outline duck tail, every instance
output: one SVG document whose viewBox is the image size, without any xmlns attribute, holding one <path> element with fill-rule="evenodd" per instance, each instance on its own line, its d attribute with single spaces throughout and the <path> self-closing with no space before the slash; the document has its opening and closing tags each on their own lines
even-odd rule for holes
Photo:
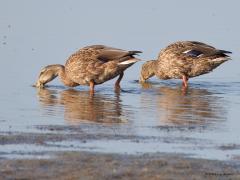
<svg viewBox="0 0 240 180">
<path fill-rule="evenodd" d="M 229 60 L 231 60 L 231 57 L 228 55 L 226 54 L 231 54 L 232 52 L 224 50 L 217 50 L 212 53 L 207 56 L 212 56 L 212 57 L 209 61 L 212 63 L 216 64 L 220 64 Z"/>
<path fill-rule="evenodd" d="M 119 65 L 124 65 L 133 64 L 139 61 L 141 61 L 141 59 L 136 58 L 133 58 L 126 60 L 119 63 Z"/>
<path fill-rule="evenodd" d="M 232 52 L 231 51 L 221 50 L 216 51 L 220 54 L 232 54 Z"/>
<path fill-rule="evenodd" d="M 226 61 L 231 60 L 232 59 L 228 56 L 223 56 L 225 57 L 219 57 L 211 60 L 211 62 L 222 63 Z"/>
<path fill-rule="evenodd" d="M 143 52 L 141 51 L 139 51 L 135 50 L 133 51 L 129 51 L 129 55 L 140 55 L 138 54 Z"/>
<path fill-rule="evenodd" d="M 227 54 L 231 54 L 232 52 L 224 50 L 217 50 L 219 49 L 216 50 L 209 54 L 206 55 L 208 56 L 212 56 L 217 55 L 223 57 L 227 57 L 225 56 L 229 57 L 228 56 Z"/>
</svg>

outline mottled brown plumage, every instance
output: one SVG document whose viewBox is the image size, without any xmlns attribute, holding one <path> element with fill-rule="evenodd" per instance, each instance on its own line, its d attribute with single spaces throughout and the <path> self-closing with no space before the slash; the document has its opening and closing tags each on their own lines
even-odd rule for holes
<svg viewBox="0 0 240 180">
<path fill-rule="evenodd" d="M 124 70 L 132 65 L 139 60 L 133 56 L 142 52 L 138 51 L 128 51 L 102 45 L 94 45 L 85 47 L 79 50 L 70 56 L 66 62 L 65 66 L 57 64 L 55 65 L 50 65 L 43 68 L 39 76 L 38 80 L 36 84 L 37 87 L 44 87 L 45 84 L 49 82 L 55 78 L 59 75 L 60 78 L 64 85 L 72 87 L 80 85 L 89 85 L 92 92 L 94 89 L 94 85 L 101 84 L 109 80 L 114 78 L 119 75 L 119 77 L 115 84 L 116 88 L 121 86 L 119 84 L 122 78 Z"/>
<path fill-rule="evenodd" d="M 148 61 L 144 64 L 143 64 L 140 77 L 140 81 L 144 82 L 146 80 L 151 77 L 155 75 L 161 79 L 182 79 L 184 87 L 187 87 L 188 83 L 188 79 L 194 77 L 211 72 L 214 69 L 224 62 L 230 59 L 230 58 L 227 54 L 232 52 L 217 49 L 209 45 L 200 42 L 192 41 L 182 41 L 171 44 L 164 49 L 160 51 L 159 55 L 157 60 Z"/>
</svg>

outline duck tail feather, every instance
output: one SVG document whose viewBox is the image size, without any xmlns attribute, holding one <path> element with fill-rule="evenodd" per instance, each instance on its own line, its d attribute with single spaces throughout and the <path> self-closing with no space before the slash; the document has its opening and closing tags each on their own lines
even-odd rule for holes
<svg viewBox="0 0 240 180">
<path fill-rule="evenodd" d="M 216 51 L 220 54 L 232 54 L 232 52 L 231 51 L 221 50 Z"/>
<path fill-rule="evenodd" d="M 127 60 L 126 60 L 119 63 L 119 65 L 123 65 L 132 64 L 137 62 L 141 60 L 137 58 L 132 58 Z"/>
<path fill-rule="evenodd" d="M 139 51 L 135 50 L 133 51 L 129 51 L 129 55 L 139 55 L 137 54 L 142 53 L 142 51 Z"/>
</svg>

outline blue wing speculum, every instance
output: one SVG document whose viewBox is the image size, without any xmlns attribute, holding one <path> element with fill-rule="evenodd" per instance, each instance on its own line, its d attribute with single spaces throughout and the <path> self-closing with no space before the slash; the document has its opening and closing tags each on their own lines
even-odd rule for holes
<svg viewBox="0 0 240 180">
<path fill-rule="evenodd" d="M 202 52 L 198 50 L 189 50 L 182 52 L 188 56 L 195 57 L 199 57 L 204 54 L 202 53 L 204 52 Z"/>
</svg>

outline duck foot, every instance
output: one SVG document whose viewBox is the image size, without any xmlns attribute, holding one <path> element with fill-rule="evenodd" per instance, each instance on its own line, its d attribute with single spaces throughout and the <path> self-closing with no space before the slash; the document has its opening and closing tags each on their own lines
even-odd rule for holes
<svg viewBox="0 0 240 180">
<path fill-rule="evenodd" d="M 94 81 L 91 80 L 89 85 L 90 87 L 90 95 L 93 95 L 94 93 L 94 88 L 95 84 Z"/>
<path fill-rule="evenodd" d="M 182 82 L 183 88 L 187 88 L 188 86 L 188 77 L 184 75 L 182 77 Z"/>
<path fill-rule="evenodd" d="M 114 89 L 115 87 L 115 91 L 121 91 L 121 89 L 120 85 L 115 85 Z"/>
<path fill-rule="evenodd" d="M 114 89 L 115 94 L 119 95 L 123 90 L 119 87 L 115 87 L 115 91 Z"/>
<path fill-rule="evenodd" d="M 115 90 L 118 89 L 120 89 L 120 83 L 123 77 L 124 73 L 123 72 L 119 74 L 119 77 L 115 83 Z"/>
<path fill-rule="evenodd" d="M 182 85 L 182 95 L 186 95 L 188 87 L 188 77 L 184 75 L 182 78 L 182 82 L 183 80 Z"/>
</svg>

